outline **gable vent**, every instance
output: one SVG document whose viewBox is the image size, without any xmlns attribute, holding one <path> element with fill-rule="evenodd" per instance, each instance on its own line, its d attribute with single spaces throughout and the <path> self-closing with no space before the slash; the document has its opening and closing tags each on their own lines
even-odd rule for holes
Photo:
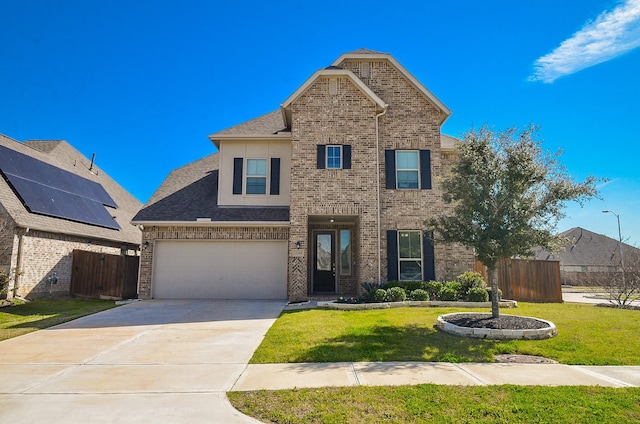
<svg viewBox="0 0 640 424">
<path fill-rule="evenodd" d="M 338 80 L 334 78 L 335 79 L 329 79 L 329 94 L 332 95 L 337 95 L 338 89 Z"/>
<path fill-rule="evenodd" d="M 364 78 L 369 78 L 370 76 L 370 63 L 368 62 L 363 62 L 361 65 L 361 76 Z"/>
</svg>

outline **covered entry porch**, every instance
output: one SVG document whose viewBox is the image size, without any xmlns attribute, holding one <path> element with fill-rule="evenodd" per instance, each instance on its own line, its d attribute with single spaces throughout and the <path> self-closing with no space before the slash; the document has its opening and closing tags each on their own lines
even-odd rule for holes
<svg viewBox="0 0 640 424">
<path fill-rule="evenodd" d="M 359 292 L 360 265 L 358 260 L 360 252 L 359 216 L 349 215 L 309 215 L 308 220 L 308 237 L 309 241 L 307 275 L 308 286 L 307 293 L 310 297 L 334 296 L 356 296 Z"/>
</svg>

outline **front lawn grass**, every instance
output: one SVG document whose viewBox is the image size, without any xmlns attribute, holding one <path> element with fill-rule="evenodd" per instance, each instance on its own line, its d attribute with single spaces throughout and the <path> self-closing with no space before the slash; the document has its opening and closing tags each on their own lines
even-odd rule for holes
<svg viewBox="0 0 640 424">
<path fill-rule="evenodd" d="M 518 308 L 500 310 L 504 314 L 531 316 L 553 321 L 558 329 L 558 336 L 547 340 L 533 341 L 521 340 L 503 341 L 466 338 L 439 332 L 434 327 L 438 315 L 460 311 L 453 308 L 398 308 L 381 310 L 339 311 L 316 309 L 284 312 L 271 328 L 250 363 L 346 362 L 374 361 L 492 362 L 494 354 L 512 353 L 543 356 L 565 364 L 602 365 L 640 365 L 640 311 L 596 307 L 592 305 L 570 304 L 542 304 L 520 303 Z M 485 309 L 464 309 L 468 311 L 489 312 Z"/>
<path fill-rule="evenodd" d="M 7 307 L 0 309 L 0 341 L 69 321 L 87 315 L 102 311 L 116 306 L 114 300 L 78 299 L 41 299 L 19 305 Z"/>
<path fill-rule="evenodd" d="M 640 388 L 617 389 L 613 388 L 577 386 L 554 387 L 534 386 L 527 387 L 507 385 L 497 386 L 453 386 L 417 385 L 417 386 L 329 388 L 247 392 L 231 392 L 227 394 L 234 407 L 246 414 L 263 421 L 277 423 L 432 423 L 603 423 L 640 423 Z"/>
</svg>

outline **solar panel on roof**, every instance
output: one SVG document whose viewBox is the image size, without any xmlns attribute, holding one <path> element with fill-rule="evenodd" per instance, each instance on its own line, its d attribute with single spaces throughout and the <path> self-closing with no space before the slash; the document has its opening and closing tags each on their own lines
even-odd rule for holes
<svg viewBox="0 0 640 424">
<path fill-rule="evenodd" d="M 117 208 L 116 203 L 100 184 L 0 145 L 0 169 L 5 179 L 11 186 L 24 205 L 30 212 L 113 229 L 119 230 L 120 228 L 105 206 Z"/>
</svg>

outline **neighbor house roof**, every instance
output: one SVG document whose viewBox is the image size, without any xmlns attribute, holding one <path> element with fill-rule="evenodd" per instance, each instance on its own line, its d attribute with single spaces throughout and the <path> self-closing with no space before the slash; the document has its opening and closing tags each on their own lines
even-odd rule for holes
<svg viewBox="0 0 640 424">
<path fill-rule="evenodd" d="M 606 266 L 617 265 L 619 260 L 619 241 L 611 238 L 604 235 L 595 233 L 580 227 L 575 227 L 559 234 L 568 240 L 566 249 L 552 254 L 542 249 L 536 249 L 535 259 L 542 260 L 560 260 L 561 265 L 600 266 Z M 640 251 L 640 250 L 634 247 L 623 243 L 623 248 L 626 252 L 630 249 Z"/>
<path fill-rule="evenodd" d="M 197 225 L 201 223 L 211 224 L 211 222 L 228 223 L 274 223 L 289 224 L 289 207 L 231 207 L 227 206 L 221 207 L 217 205 L 218 193 L 219 161 L 219 153 L 214 153 L 171 172 L 162 184 L 145 205 L 133 219 L 133 223 L 144 224 L 159 224 L 166 223 L 186 225 Z"/>
<path fill-rule="evenodd" d="M 112 198 L 118 207 L 108 209 L 119 226 L 119 230 L 105 228 L 59 218 L 32 213 L 27 210 L 20 199 L 16 195 L 11 187 L 4 179 L 0 177 L 0 202 L 9 215 L 18 226 L 35 230 L 108 240 L 112 241 L 138 245 L 141 240 L 141 233 L 138 228 L 130 224 L 131 217 L 139 210 L 142 204 L 96 165 L 89 171 L 91 161 L 65 141 L 61 140 L 32 140 L 23 143 L 0 134 L 0 145 L 43 162 L 100 184 Z"/>
</svg>

